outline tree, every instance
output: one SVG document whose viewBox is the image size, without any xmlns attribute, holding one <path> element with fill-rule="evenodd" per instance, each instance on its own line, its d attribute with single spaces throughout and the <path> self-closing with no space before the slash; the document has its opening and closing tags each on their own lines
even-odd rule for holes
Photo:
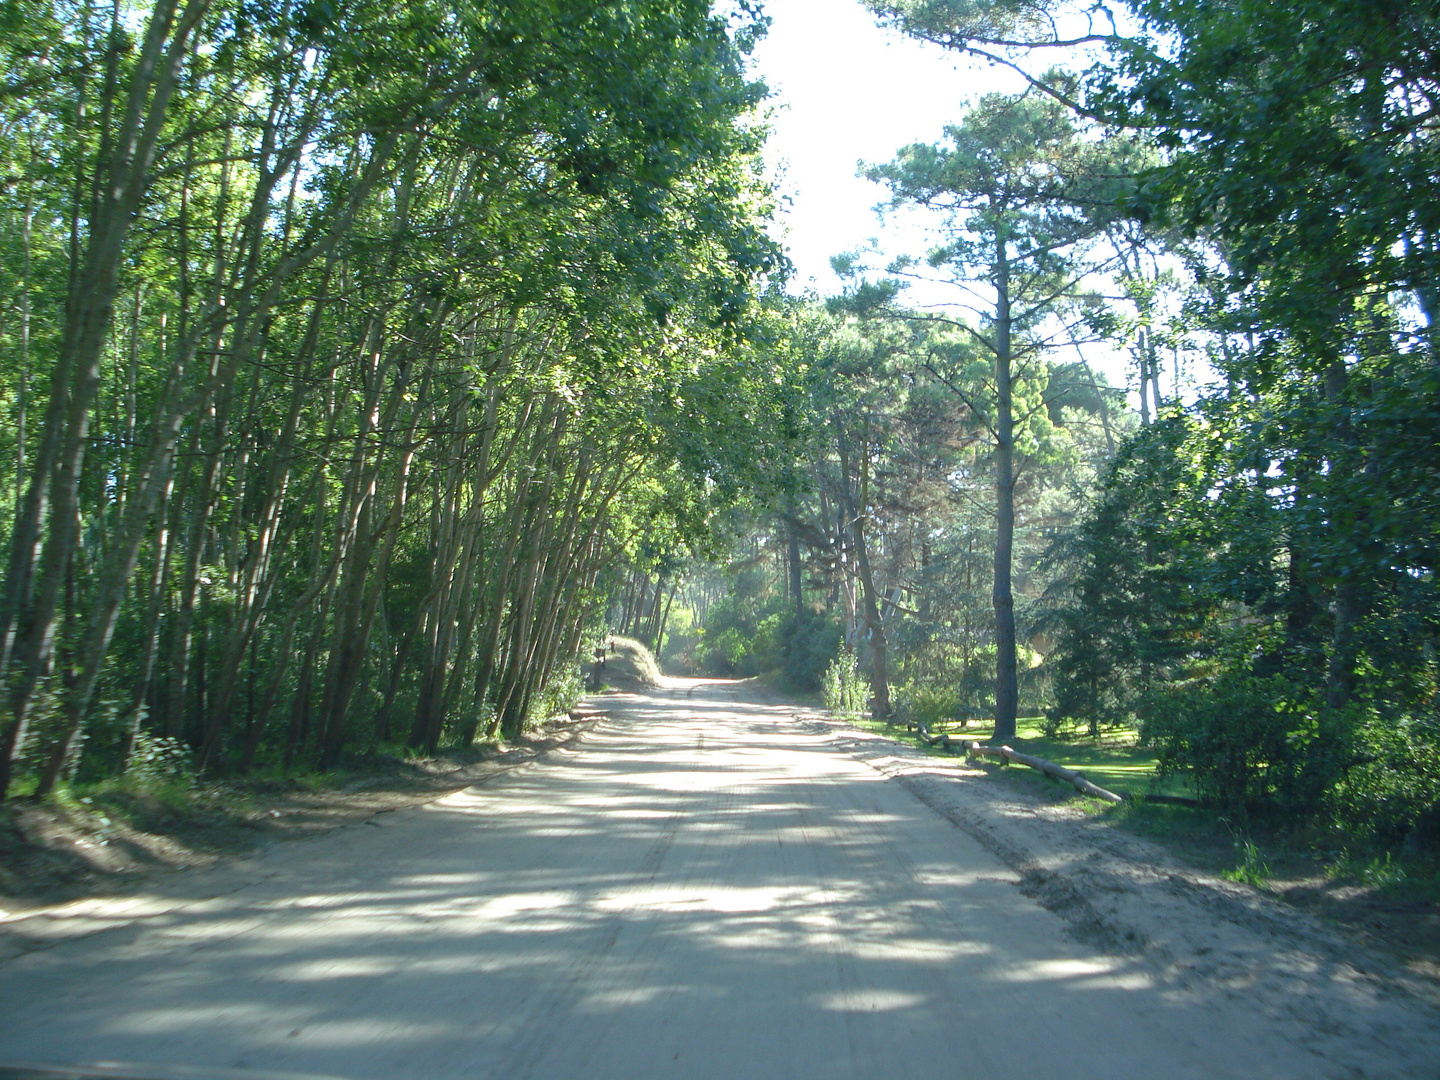
<svg viewBox="0 0 1440 1080">
<path fill-rule="evenodd" d="M 782 260 L 762 228 L 768 200 L 756 161 L 761 131 L 748 117 L 764 91 L 742 69 L 759 21 L 721 18 L 686 0 L 601 5 L 460 3 L 251 5 L 212 0 L 160 4 L 137 22 L 123 8 L 41 1 L 4 6 L 4 55 L 18 78 L 0 99 L 0 158 L 15 181 L 0 190 L 8 308 L 0 313 L 0 399 L 15 423 L 4 428 L 8 564 L 0 591 L 0 665 L 9 698 L 0 719 L 0 793 L 20 770 L 40 794 L 77 771 L 118 772 L 144 729 L 188 740 L 211 772 L 306 758 L 327 767 L 354 744 L 405 737 L 421 748 L 498 729 L 512 736 L 564 684 L 596 605 L 599 572 L 651 526 L 693 537 L 737 483 L 692 456 L 692 445 L 745 445 L 750 417 L 732 410 L 698 437 L 685 401 L 745 358 L 757 291 Z"/>
<path fill-rule="evenodd" d="M 949 146 L 915 145 L 905 148 L 893 163 L 869 169 L 867 176 L 892 188 L 891 206 L 913 203 L 944 212 L 950 241 L 927 256 L 930 268 L 952 268 L 959 283 L 975 282 L 984 289 L 978 324 L 955 323 L 988 361 L 988 380 L 967 379 L 938 355 L 930 369 L 955 392 L 990 435 L 994 451 L 995 537 L 992 596 L 996 629 L 996 739 L 1014 737 L 1018 698 L 1013 572 L 1016 482 L 1027 443 L 1038 448 L 1050 428 L 1044 404 L 1045 355 L 1065 307 L 1078 299 L 1104 219 L 1116 207 L 1116 186 L 1123 181 L 1123 158 L 1107 143 L 1084 139 L 1059 101 L 1035 94 L 987 96 L 975 105 L 961 124 L 946 129 Z M 917 264 L 907 260 L 894 268 L 906 272 Z M 1017 388 L 1028 384 L 1028 392 L 1017 403 Z"/>
</svg>

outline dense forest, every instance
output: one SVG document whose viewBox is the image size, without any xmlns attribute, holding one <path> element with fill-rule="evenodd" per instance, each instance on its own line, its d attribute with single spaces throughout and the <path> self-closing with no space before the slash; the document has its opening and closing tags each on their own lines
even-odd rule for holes
<svg viewBox="0 0 1440 1080">
<path fill-rule="evenodd" d="M 582 660 L 609 631 L 645 638 L 677 671 L 776 678 L 789 691 L 853 690 L 877 718 L 992 718 L 997 741 L 1037 714 L 1054 730 L 1131 726 L 1202 799 L 1230 809 L 1267 806 L 1417 849 L 1440 842 L 1440 606 L 1434 573 L 1440 530 L 1440 14 L 1420 0 L 1130 0 L 1123 5 L 1002 0 L 866 0 L 879 22 L 1004 73 L 941 132 L 864 168 L 884 212 L 927 214 L 935 245 L 881 265 L 867 252 L 836 253 L 844 291 L 829 297 L 791 295 L 762 154 L 767 90 L 747 60 L 767 21 L 757 5 L 682 0 L 453 0 L 447 3 L 5 0 L 0 6 L 0 518 L 5 562 L 0 596 L 0 794 L 33 796 L 169 760 L 211 775 L 332 766 L 349 752 L 402 744 L 423 751 L 518 733 L 579 694 Z M 920 280 L 955 297 L 940 307 L 906 300 Z M 1125 358 L 1125 385 L 1096 370 L 1100 356 Z"/>
<path fill-rule="evenodd" d="M 162 2 L 156 5 L 5 4 L 3 325 L 5 566 L 0 667 L 7 674 L 0 785 L 43 794 L 64 778 L 123 770 L 134 756 L 191 755 L 198 770 L 243 772 L 261 763 L 331 765 L 347 748 L 395 741 L 422 748 L 518 730 L 574 687 L 576 653 L 597 627 L 605 573 L 657 530 L 692 530 L 738 481 L 707 448 L 745 418 L 745 372 L 768 362 L 752 346 L 748 310 L 781 257 L 765 233 L 754 106 L 764 91 L 743 73 L 754 20 L 725 21 L 695 2 L 468 4 Z M 687 420 L 720 379 L 730 405 L 703 431 Z"/>
<path fill-rule="evenodd" d="M 993 719 L 996 741 L 1015 736 L 1017 716 L 1042 716 L 1049 732 L 1136 729 L 1167 772 L 1235 820 L 1258 808 L 1419 851 L 1440 840 L 1440 718 L 1437 714 L 1436 482 L 1440 479 L 1440 377 L 1435 342 L 1440 25 L 1432 8 L 1414 3 L 1134 3 L 1123 25 L 1098 6 L 874 0 L 876 15 L 907 33 L 1024 76 L 1024 92 L 982 97 L 935 139 L 867 167 L 888 208 L 923 207 L 940 237 L 934 247 L 879 267 L 862 252 L 836 258 L 846 294 L 796 305 L 790 334 L 793 410 L 805 420 L 784 461 L 783 494 L 733 522 L 729 571 L 704 570 L 680 589 L 679 622 L 670 628 L 671 659 L 708 673 L 765 674 L 895 720 Z M 956 287 L 953 308 L 907 307 L 905 285 L 919 278 Z M 1106 348 L 1127 358 L 1128 384 L 1111 388 L 1088 362 Z"/>
</svg>

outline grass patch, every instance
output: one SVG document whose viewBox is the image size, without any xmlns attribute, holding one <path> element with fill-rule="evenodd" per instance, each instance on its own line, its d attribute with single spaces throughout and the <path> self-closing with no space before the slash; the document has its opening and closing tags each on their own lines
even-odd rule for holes
<svg viewBox="0 0 1440 1080">
<path fill-rule="evenodd" d="M 1139 745 L 1138 731 L 1127 727 L 1105 729 L 1099 737 L 1093 739 L 1085 735 L 1051 738 L 1045 734 L 1042 717 L 1018 719 L 1016 737 L 1007 744 L 1017 751 L 1052 761 L 1067 768 L 1083 772 L 1093 783 L 1123 796 L 1154 794 L 1185 797 L 1193 794 L 1182 776 L 1171 776 L 1161 780 L 1158 774 L 1158 764 L 1154 751 Z M 982 728 L 970 737 L 992 743 L 989 731 Z"/>
<path fill-rule="evenodd" d="M 1321 824 L 1296 820 L 1275 809 L 1253 808 L 1243 821 L 1235 821 L 1213 806 L 1146 802 L 1144 795 L 1194 796 L 1182 775 L 1159 780 L 1155 754 L 1140 745 L 1135 729 L 1106 729 L 1097 740 L 1079 733 L 1048 738 L 1038 717 L 1020 719 L 1012 748 L 1081 771 L 1096 784 L 1127 797 L 1119 806 L 1086 799 L 1066 784 L 1023 766 L 1004 768 L 1005 781 L 1049 798 L 1075 799 L 1107 824 L 1156 842 L 1184 863 L 1227 880 L 1264 890 L 1291 904 L 1348 927 L 1359 928 L 1368 940 L 1387 941 L 1409 957 L 1440 966 L 1440 927 L 1433 923 L 1433 913 L 1440 909 L 1440 859 L 1400 851 L 1342 849 L 1343 840 Z M 938 757 L 954 756 L 930 746 L 903 728 L 861 717 L 847 719 L 856 726 Z M 936 726 L 955 737 L 990 743 L 994 728 L 985 722 L 955 723 Z M 992 776 L 1003 772 L 990 763 Z"/>
<path fill-rule="evenodd" d="M 198 784 L 170 778 L 141 778 L 128 777 L 57 788 L 49 800 L 51 804 L 71 814 L 87 817 L 91 825 L 107 831 L 115 822 L 121 822 L 136 830 L 158 834 L 176 834 L 198 829 L 232 826 L 246 827 L 253 805 L 253 793 L 233 784 Z"/>
<path fill-rule="evenodd" d="M 1261 888 L 1265 887 L 1272 875 L 1272 871 L 1255 842 L 1249 839 L 1238 839 L 1235 846 L 1236 852 L 1235 865 L 1229 869 L 1221 871 L 1221 876 L 1229 880 Z"/>
<path fill-rule="evenodd" d="M 1192 794 L 1182 775 L 1159 779 L 1155 752 L 1138 745 L 1138 731 L 1132 728 L 1106 729 L 1097 740 L 1084 736 L 1050 738 L 1044 733 L 1043 718 L 1031 717 L 1017 721 L 1017 737 L 1007 742 L 1016 751 L 1049 760 L 1065 767 L 1083 772 L 1093 783 L 1123 796 L 1154 794 L 1185 797 Z M 944 750 L 928 746 L 915 734 L 900 727 L 862 717 L 851 721 L 861 728 L 919 748 L 934 756 L 948 756 Z M 948 732 L 953 736 L 990 743 L 993 728 L 985 724 L 962 725 L 956 722 L 935 726 L 933 733 Z M 1031 775 L 1044 784 L 1071 790 L 1070 785 L 1022 767 L 1016 767 L 1022 773 Z"/>
<path fill-rule="evenodd" d="M 1346 851 L 1331 854 L 1324 862 L 1324 873 L 1333 882 L 1371 889 L 1382 899 L 1402 904 L 1416 904 L 1431 907 L 1440 906 L 1440 862 L 1432 856 L 1407 855 L 1386 851 L 1359 854 Z"/>
</svg>

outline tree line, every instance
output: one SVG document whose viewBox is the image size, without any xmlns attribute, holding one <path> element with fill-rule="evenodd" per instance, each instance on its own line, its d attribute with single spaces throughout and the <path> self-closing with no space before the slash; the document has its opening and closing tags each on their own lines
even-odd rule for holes
<svg viewBox="0 0 1440 1080">
<path fill-rule="evenodd" d="M 1123 7 L 1005 0 L 866 0 L 884 24 L 1005 71 L 1022 89 L 980 97 L 937 137 L 867 168 L 891 207 L 928 207 L 938 236 L 932 248 L 879 267 L 862 251 L 835 261 L 850 282 L 843 295 L 796 305 L 789 343 L 793 414 L 804 419 L 780 494 L 740 525 L 731 587 L 689 645 L 699 661 L 743 671 L 776 666 L 810 688 L 839 648 L 859 658 L 875 715 L 994 716 L 996 739 L 1013 736 L 1017 711 L 1097 735 L 1108 725 L 1136 725 L 1166 770 L 1186 774 L 1201 797 L 1240 815 L 1264 805 L 1424 848 L 1440 837 L 1440 609 L 1435 581 L 1440 433 L 1436 282 L 1440 279 L 1440 26 L 1431 5 L 1413 2 L 1134 0 Z M 1083 362 L 1100 342 L 1129 358 L 1130 407 Z M 903 283 L 918 277 L 950 283 L 958 299 L 947 311 L 906 307 Z"/>
<path fill-rule="evenodd" d="M 735 441 L 726 429 L 767 408 L 750 322 L 756 294 L 783 260 L 762 229 L 769 198 L 758 167 L 760 86 L 745 75 L 745 54 L 762 25 L 752 14 L 716 15 L 696 0 L 381 5 L 364 0 L 158 0 L 153 4 L 12 0 L 1 7 L 0 266 L 0 484 L 6 557 L 0 592 L 0 791 L 46 792 L 69 777 L 120 774 L 140 746 L 173 739 L 210 772 L 334 764 L 346 750 L 401 741 L 418 748 L 518 731 L 577 687 L 576 661 L 613 581 L 651 532 L 693 533 L 736 482 L 715 446 Z M 730 405 L 695 431 L 688 417 L 723 378 Z"/>
</svg>

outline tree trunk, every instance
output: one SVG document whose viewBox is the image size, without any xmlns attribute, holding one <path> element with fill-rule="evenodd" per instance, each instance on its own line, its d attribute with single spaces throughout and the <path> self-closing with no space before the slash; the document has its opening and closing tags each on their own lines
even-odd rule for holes
<svg viewBox="0 0 1440 1080">
<path fill-rule="evenodd" d="M 868 516 L 868 439 L 862 440 L 860 451 L 859 506 L 852 491 L 848 437 L 842 428 L 839 433 L 840 464 L 842 475 L 842 495 L 850 525 L 856 558 L 856 571 L 861 587 L 861 605 L 872 661 L 872 715 L 877 719 L 889 718 L 891 711 L 888 671 L 888 649 L 866 542 L 865 526 Z"/>
<path fill-rule="evenodd" d="M 795 615 L 797 632 L 804 616 L 803 591 L 803 570 L 801 560 L 797 521 L 793 507 L 785 517 L 786 531 L 789 592 Z"/>
<path fill-rule="evenodd" d="M 93 407 L 101 382 L 101 363 L 112 319 L 126 237 L 149 181 L 167 110 L 189 47 L 189 37 L 208 7 L 208 0 L 192 0 L 176 21 L 177 0 L 163 0 L 152 11 L 139 57 L 133 70 L 120 128 L 112 134 L 107 125 L 93 176 L 97 195 L 88 218 L 83 257 L 77 250 L 41 442 L 25 496 L 18 509 L 3 589 L 0 593 L 0 674 L 11 675 L 10 714 L 0 732 L 0 800 L 8 791 L 14 755 L 22 744 L 36 695 L 49 670 L 56 641 L 58 607 L 79 538 L 81 480 Z"/>
<path fill-rule="evenodd" d="M 1015 479 L 1012 380 L 1012 323 L 1008 250 L 1004 237 L 997 241 L 995 276 L 997 296 L 995 327 L 995 372 L 997 403 L 995 422 L 996 463 L 996 535 L 992 597 L 996 623 L 996 706 L 994 740 L 1001 742 L 1015 738 L 1018 704 L 1017 652 L 1012 581 L 1012 560 L 1015 519 L 1014 498 Z"/>
</svg>

